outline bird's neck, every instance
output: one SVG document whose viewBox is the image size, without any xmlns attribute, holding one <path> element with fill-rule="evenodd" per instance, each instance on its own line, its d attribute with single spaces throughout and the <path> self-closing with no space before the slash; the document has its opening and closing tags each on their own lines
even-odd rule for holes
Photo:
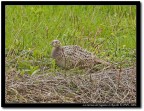
<svg viewBox="0 0 144 111">
<path fill-rule="evenodd" d="M 62 48 L 61 46 L 56 46 L 58 47 L 55 47 L 53 48 L 58 50 Z"/>
</svg>

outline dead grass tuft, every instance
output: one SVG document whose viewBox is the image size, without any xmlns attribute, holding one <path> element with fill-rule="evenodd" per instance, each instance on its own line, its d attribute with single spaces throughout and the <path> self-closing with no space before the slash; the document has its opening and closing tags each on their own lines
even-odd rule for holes
<svg viewBox="0 0 144 111">
<path fill-rule="evenodd" d="M 5 97 L 6 103 L 136 103 L 136 68 L 125 68 L 127 69 L 122 69 L 121 72 L 117 69 L 109 69 L 93 73 L 86 74 L 82 75 L 69 76 L 65 77 L 62 73 L 57 76 L 52 76 L 51 74 L 31 75 L 33 76 L 27 75 L 21 75 L 17 72 L 14 69 L 7 72 L 6 75 L 6 90 Z"/>
</svg>

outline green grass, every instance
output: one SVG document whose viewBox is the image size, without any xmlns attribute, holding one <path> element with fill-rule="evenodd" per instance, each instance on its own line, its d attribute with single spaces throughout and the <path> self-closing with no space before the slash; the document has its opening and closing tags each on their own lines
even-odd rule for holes
<svg viewBox="0 0 144 111">
<path fill-rule="evenodd" d="M 108 6 L 6 6 L 6 51 L 6 66 L 9 70 L 9 68 L 14 67 L 23 74 L 28 73 L 32 74 L 38 72 L 45 73 L 45 71 L 55 71 L 54 68 L 55 67 L 54 62 L 50 57 L 51 50 L 52 48 L 50 44 L 52 40 L 57 39 L 61 41 L 63 45 L 71 45 L 75 44 L 87 49 L 92 52 L 100 58 L 103 58 L 108 61 L 115 63 L 120 63 L 124 61 L 123 67 L 127 67 L 135 64 L 135 59 L 136 53 L 135 55 L 136 43 L 136 6 L 112 6 L 106 5 Z M 62 70 L 57 67 L 56 70 Z"/>
</svg>

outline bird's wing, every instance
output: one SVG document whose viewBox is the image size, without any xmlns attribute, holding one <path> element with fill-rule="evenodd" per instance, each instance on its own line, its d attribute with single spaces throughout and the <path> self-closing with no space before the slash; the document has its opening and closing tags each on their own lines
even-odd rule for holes
<svg viewBox="0 0 144 111">
<path fill-rule="evenodd" d="M 64 48 L 64 51 L 65 55 L 70 56 L 71 56 L 84 59 L 87 58 L 91 58 L 92 57 L 92 53 L 89 52 L 84 49 L 83 49 L 80 47 L 76 45 L 72 45 L 70 46 L 66 46 L 62 47 Z"/>
<path fill-rule="evenodd" d="M 63 50 L 65 55 L 73 55 L 74 54 L 74 50 L 73 46 L 63 46 Z"/>
</svg>

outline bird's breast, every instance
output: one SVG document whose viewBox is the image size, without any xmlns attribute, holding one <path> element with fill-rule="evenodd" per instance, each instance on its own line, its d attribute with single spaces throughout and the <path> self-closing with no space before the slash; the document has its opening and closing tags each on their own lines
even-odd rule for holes
<svg viewBox="0 0 144 111">
<path fill-rule="evenodd" d="M 61 49 L 59 48 L 54 48 L 52 51 L 52 56 L 51 54 L 52 58 L 54 58 L 55 59 L 61 56 Z"/>
</svg>

